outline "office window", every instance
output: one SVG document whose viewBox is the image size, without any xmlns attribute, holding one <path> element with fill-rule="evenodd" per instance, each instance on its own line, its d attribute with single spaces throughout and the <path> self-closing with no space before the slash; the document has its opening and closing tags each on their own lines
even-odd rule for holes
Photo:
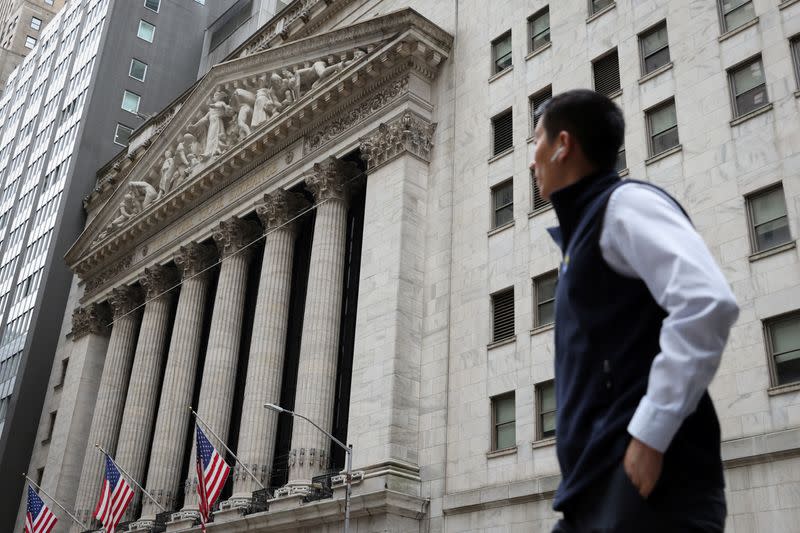
<svg viewBox="0 0 800 533">
<path fill-rule="evenodd" d="M 160 7 L 160 0 L 145 0 L 144 3 L 144 7 L 155 12 L 158 12 Z"/>
<path fill-rule="evenodd" d="M 556 428 L 556 414 L 557 412 L 554 381 L 550 380 L 545 382 L 540 383 L 535 386 L 536 392 L 536 434 L 537 440 L 539 440 L 555 436 Z"/>
<path fill-rule="evenodd" d="M 492 300 L 493 332 L 492 341 L 497 342 L 514 337 L 514 289 L 512 287 L 491 295 Z"/>
<path fill-rule="evenodd" d="M 513 391 L 502 395 L 491 398 L 492 410 L 492 423 L 493 427 L 492 438 L 492 451 L 513 448 L 516 444 L 515 417 L 515 396 Z"/>
<path fill-rule="evenodd" d="M 532 136 L 537 125 L 542 112 L 542 106 L 552 98 L 552 87 L 548 86 L 529 97 L 530 118 L 531 130 L 531 134 Z"/>
<path fill-rule="evenodd" d="M 650 155 L 653 156 L 679 145 L 676 110 L 674 100 L 670 100 L 650 110 L 646 111 L 647 125 L 649 137 L 649 145 Z"/>
<path fill-rule="evenodd" d="M 528 20 L 529 48 L 530 53 L 546 45 L 550 42 L 550 30 L 549 5 L 531 16 Z"/>
<path fill-rule="evenodd" d="M 620 90 L 621 86 L 620 78 L 618 53 L 616 49 L 593 62 L 594 82 L 595 91 L 606 96 L 610 96 Z"/>
<path fill-rule="evenodd" d="M 645 75 L 665 65 L 670 62 L 670 56 L 666 21 L 664 21 L 651 29 L 639 35 L 642 76 Z"/>
<path fill-rule="evenodd" d="M 493 205 L 493 227 L 499 227 L 504 225 L 513 221 L 513 180 L 508 180 L 492 189 Z"/>
<path fill-rule="evenodd" d="M 534 310 L 534 327 L 538 328 L 544 326 L 554 323 L 555 299 L 555 294 L 558 277 L 558 271 L 554 270 L 545 274 L 533 278 L 535 307 Z"/>
<path fill-rule="evenodd" d="M 532 170 L 530 173 L 532 192 L 532 212 L 535 212 L 551 206 L 550 201 L 543 198 L 536 179 L 535 174 Z"/>
<path fill-rule="evenodd" d="M 508 110 L 492 119 L 493 139 L 493 155 L 498 155 L 513 147 L 513 118 L 512 111 Z"/>
<path fill-rule="evenodd" d="M 143 20 L 140 20 L 139 23 L 137 34 L 138 37 L 148 42 L 153 42 L 155 30 L 155 26 Z"/>
<path fill-rule="evenodd" d="M 610 5 L 614 4 L 614 0 L 589 0 L 589 9 L 590 15 L 596 13 L 601 10 Z"/>
<path fill-rule="evenodd" d="M 753 252 L 756 253 L 776 247 L 791 241 L 791 236 L 788 221 L 784 192 L 780 183 L 778 185 L 751 195 L 746 198 L 748 216 Z"/>
<path fill-rule="evenodd" d="M 614 170 L 618 173 L 627 168 L 626 153 L 625 146 L 624 144 L 619 148 L 618 154 L 615 165 Z"/>
<path fill-rule="evenodd" d="M 493 73 L 498 73 L 512 66 L 512 56 L 511 33 L 510 31 L 492 42 L 493 66 Z"/>
<path fill-rule="evenodd" d="M 130 128 L 121 124 L 117 124 L 114 136 L 114 143 L 123 146 L 127 146 L 128 144 L 129 138 L 133 130 Z"/>
<path fill-rule="evenodd" d="M 28 35 L 27 37 L 26 35 L 25 45 L 23 45 L 27 48 L 31 49 L 35 47 L 37 43 L 37 39 L 33 37 Z"/>
<path fill-rule="evenodd" d="M 121 107 L 125 110 L 138 115 L 138 110 L 140 102 L 140 96 L 136 94 L 129 91 L 125 90 Z"/>
<path fill-rule="evenodd" d="M 148 65 L 136 59 L 132 59 L 129 69 L 129 76 L 140 81 L 145 81 L 146 74 Z"/>
<path fill-rule="evenodd" d="M 765 321 L 766 337 L 774 385 L 782 385 L 800 381 L 800 312 L 795 311 L 793 313 Z"/>
<path fill-rule="evenodd" d="M 30 25 L 31 29 L 35 30 L 39 30 L 41 28 L 42 20 L 34 16 L 34 17 L 31 18 Z"/>
<path fill-rule="evenodd" d="M 768 100 L 764 70 L 760 55 L 736 67 L 729 70 L 729 77 L 735 118 L 768 104 Z"/>
<path fill-rule="evenodd" d="M 754 6 L 751 0 L 718 0 L 721 17 L 721 21 L 723 32 L 731 31 L 743 25 L 752 20 L 756 17 Z"/>
</svg>

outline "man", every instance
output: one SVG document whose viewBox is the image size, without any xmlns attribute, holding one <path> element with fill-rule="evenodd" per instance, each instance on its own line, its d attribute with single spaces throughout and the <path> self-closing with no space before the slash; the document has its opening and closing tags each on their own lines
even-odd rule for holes
<svg viewBox="0 0 800 533">
<path fill-rule="evenodd" d="M 663 190 L 643 182 L 621 181 L 613 169 L 625 133 L 621 110 L 607 98 L 588 90 L 572 90 L 556 96 L 546 104 L 535 132 L 535 153 L 532 165 L 542 196 L 552 201 L 560 226 L 549 230 L 564 253 L 556 292 L 555 375 L 557 406 L 557 453 L 563 476 L 553 506 L 565 515 L 553 532 L 722 532 L 726 513 L 718 421 L 707 388 L 715 373 L 731 327 L 738 315 L 738 307 L 725 279 L 682 208 Z"/>
</svg>

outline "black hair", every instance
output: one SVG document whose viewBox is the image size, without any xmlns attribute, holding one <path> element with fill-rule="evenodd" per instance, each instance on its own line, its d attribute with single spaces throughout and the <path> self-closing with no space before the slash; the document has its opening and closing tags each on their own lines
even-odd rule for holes
<svg viewBox="0 0 800 533">
<path fill-rule="evenodd" d="M 596 166 L 598 170 L 606 171 L 614 168 L 618 152 L 624 141 L 624 119 L 621 109 L 607 97 L 587 89 L 576 89 L 561 93 L 548 100 L 534 112 L 541 117 L 544 131 L 550 141 L 556 138 L 559 132 L 566 131 L 574 138 L 581 147 L 587 159 Z"/>
</svg>

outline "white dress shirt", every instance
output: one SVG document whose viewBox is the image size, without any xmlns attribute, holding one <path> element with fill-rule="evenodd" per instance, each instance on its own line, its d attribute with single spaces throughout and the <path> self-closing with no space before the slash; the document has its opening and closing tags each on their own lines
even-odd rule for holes
<svg viewBox="0 0 800 533">
<path fill-rule="evenodd" d="M 660 353 L 655 357 L 650 370 L 647 391 L 628 426 L 631 435 L 653 448 L 662 452 L 666 450 L 685 418 L 693 412 L 716 372 L 731 327 L 736 320 L 739 312 L 733 293 L 701 237 L 675 203 L 664 194 L 646 185 L 632 183 L 618 188 L 610 195 L 599 243 L 603 257 L 613 270 L 623 276 L 642 279 L 656 301 L 668 314 L 663 322 L 660 334 Z"/>
</svg>

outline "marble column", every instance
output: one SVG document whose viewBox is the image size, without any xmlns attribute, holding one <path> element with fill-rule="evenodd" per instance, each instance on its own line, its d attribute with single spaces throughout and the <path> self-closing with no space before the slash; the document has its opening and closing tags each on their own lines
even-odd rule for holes
<svg viewBox="0 0 800 533">
<path fill-rule="evenodd" d="M 175 262 L 181 272 L 183 278 L 168 355 L 147 475 L 147 489 L 166 510 L 174 510 L 180 481 L 181 467 L 185 449 L 185 438 L 191 417 L 187 407 L 191 403 L 201 342 L 206 302 L 209 288 L 209 273 L 206 269 L 216 260 L 213 247 L 193 243 L 181 247 L 175 257 Z M 161 510 L 148 498 L 143 501 L 142 520 L 152 521 Z"/>
<path fill-rule="evenodd" d="M 266 230 L 265 248 L 260 277 L 244 398 L 238 448 L 238 456 L 259 479 L 264 486 L 268 484 L 273 457 L 278 418 L 277 413 L 263 408 L 265 402 L 279 404 L 288 324 L 296 223 L 290 221 L 307 203 L 301 195 L 281 190 L 265 195 L 265 203 L 257 208 L 257 212 Z M 261 487 L 237 464 L 234 475 L 235 482 L 231 503 L 248 503 L 253 491 Z"/>
<path fill-rule="evenodd" d="M 132 368 L 129 387 L 121 424 L 119 443 L 115 458 L 116 462 L 138 483 L 144 483 L 145 466 L 149 452 L 166 345 L 175 292 L 170 290 L 179 281 L 175 268 L 157 265 L 145 269 L 144 274 L 139 281 L 145 291 L 146 302 Z M 141 491 L 136 491 L 134 498 L 122 521 L 132 520 L 134 511 L 141 496 Z"/>
<path fill-rule="evenodd" d="M 245 247 L 257 238 L 261 230 L 257 223 L 236 218 L 222 222 L 213 235 L 222 260 L 214 305 L 197 412 L 208 424 L 213 431 L 222 438 L 227 438 L 230 425 L 242 329 L 247 279 L 252 248 Z M 197 508 L 196 475 L 191 467 L 187 484 L 184 510 L 193 510 Z M 209 434 L 212 444 L 219 446 L 215 439 Z M 194 464 L 194 443 L 190 465 Z"/>
<path fill-rule="evenodd" d="M 121 419 L 129 382 L 129 375 L 140 322 L 141 313 L 137 308 L 142 304 L 142 294 L 140 289 L 124 286 L 113 290 L 109 299 L 113 312 L 114 320 L 92 420 L 83 463 L 75 507 L 77 515 L 84 523 L 93 522 L 91 515 L 99 496 L 104 467 L 103 456 L 95 447 L 95 443 L 99 444 L 110 453 L 115 453 L 117 446 Z"/>
<path fill-rule="evenodd" d="M 323 163 L 314 165 L 314 171 L 306 180 L 306 185 L 313 193 L 317 204 L 305 306 L 294 411 L 307 417 L 329 432 L 332 426 L 343 290 L 344 261 L 346 249 L 347 209 L 345 186 L 347 176 L 354 173 L 350 164 L 330 158 Z M 318 430 L 301 419 L 294 419 L 292 441 L 289 459 L 289 485 L 301 491 L 311 483 L 312 477 L 327 469 L 330 453 L 330 439 Z"/>
</svg>

